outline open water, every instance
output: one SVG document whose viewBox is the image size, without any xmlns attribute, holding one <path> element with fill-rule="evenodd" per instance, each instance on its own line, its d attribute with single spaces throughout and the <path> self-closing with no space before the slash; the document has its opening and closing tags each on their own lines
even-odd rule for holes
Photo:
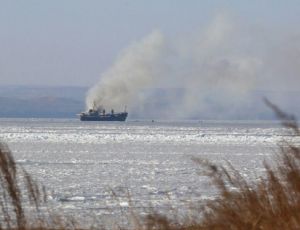
<svg viewBox="0 0 300 230">
<path fill-rule="evenodd" d="M 23 166 L 36 180 L 45 185 L 49 192 L 50 203 L 64 213 L 83 217 L 92 215 L 106 220 L 126 212 L 129 206 L 142 213 L 147 211 L 150 207 L 156 210 L 183 209 L 191 204 L 212 198 L 216 195 L 216 191 L 205 176 L 201 175 L 201 168 L 192 158 L 206 159 L 218 164 L 225 164 L 227 160 L 247 178 L 254 179 L 263 174 L 263 161 L 272 159 L 278 150 L 278 143 L 284 139 L 289 138 L 287 131 L 276 122 L 220 121 L 171 121 L 167 122 L 135 121 L 109 123 L 93 122 L 83 122 L 73 119 L 68 120 L 60 119 L 0 119 L 0 140 L 8 144 L 17 162 Z"/>
</svg>

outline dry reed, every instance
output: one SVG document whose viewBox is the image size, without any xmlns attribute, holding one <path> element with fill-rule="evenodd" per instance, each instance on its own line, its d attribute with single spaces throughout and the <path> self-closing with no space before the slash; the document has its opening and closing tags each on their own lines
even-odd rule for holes
<svg viewBox="0 0 300 230">
<path fill-rule="evenodd" d="M 183 223 L 178 223 L 177 218 L 170 218 L 154 213 L 147 216 L 144 221 L 144 224 L 137 229 L 151 229 L 180 230 L 191 230 L 230 229 L 234 230 L 245 229 L 281 230 L 288 229 L 300 229 L 300 148 L 294 144 L 283 142 L 280 147 L 280 153 L 276 156 L 275 165 L 272 167 L 265 162 L 264 165 L 266 173 L 255 183 L 247 181 L 235 168 L 228 164 L 228 167 L 218 166 L 199 159 L 193 159 L 205 170 L 205 174 L 209 177 L 218 190 L 220 195 L 216 199 L 206 202 L 203 206 L 196 208 L 192 218 L 187 215 Z M 265 99 L 266 104 L 272 109 L 281 120 L 283 126 L 289 129 L 292 135 L 299 138 L 300 132 L 297 123 L 294 117 L 286 114 L 273 104 Z M 235 190 L 230 189 L 235 187 Z"/>
<path fill-rule="evenodd" d="M 38 230 L 49 229 L 79 229 L 78 225 L 70 218 L 63 217 L 52 212 L 48 209 L 46 203 L 47 199 L 47 195 L 44 187 L 35 182 L 25 169 L 15 163 L 14 159 L 7 145 L 0 143 L 0 229 L 10 229 L 23 230 L 34 229 Z"/>
</svg>

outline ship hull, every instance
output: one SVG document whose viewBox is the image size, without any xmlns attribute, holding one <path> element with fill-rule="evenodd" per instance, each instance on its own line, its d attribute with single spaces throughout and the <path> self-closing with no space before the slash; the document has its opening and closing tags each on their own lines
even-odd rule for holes
<svg viewBox="0 0 300 230">
<path fill-rule="evenodd" d="M 128 113 L 124 112 L 124 113 L 113 114 L 101 115 L 95 115 L 81 114 L 80 116 L 80 120 L 83 121 L 125 121 L 127 117 Z"/>
</svg>

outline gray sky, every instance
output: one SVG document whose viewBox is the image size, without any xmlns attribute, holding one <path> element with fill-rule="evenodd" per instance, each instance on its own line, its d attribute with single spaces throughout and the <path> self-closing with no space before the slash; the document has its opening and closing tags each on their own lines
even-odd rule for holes
<svg viewBox="0 0 300 230">
<path fill-rule="evenodd" d="M 155 30 L 159 30 L 171 41 L 185 41 L 208 25 L 218 13 L 223 12 L 230 14 L 234 21 L 238 21 L 241 27 L 248 25 L 244 28 L 264 28 L 265 32 L 260 34 L 261 37 L 270 33 L 278 34 L 283 33 L 292 33 L 291 37 L 300 41 L 299 37 L 293 35 L 299 33 L 300 11 L 300 2 L 296 0 L 269 0 L 234 1 L 224 0 L 187 0 L 112 0 L 108 1 L 100 0 L 50 0 L 46 1 L 36 0 L 17 1 L 9 0 L 0 0 L 0 85 L 46 85 L 57 86 L 66 85 L 91 86 L 97 82 L 101 76 L 114 62 L 120 51 L 135 41 L 139 41 Z M 288 74 L 292 86 L 294 78 L 298 78 L 297 71 L 292 69 Z M 299 52 L 293 53 L 292 58 L 300 58 Z M 278 70 L 283 72 L 292 68 L 282 67 Z M 279 59 L 271 62 L 274 63 L 283 61 Z M 281 54 L 278 50 L 275 55 Z M 287 54 L 286 59 L 291 58 Z M 291 50 L 295 50 L 292 45 Z"/>
</svg>

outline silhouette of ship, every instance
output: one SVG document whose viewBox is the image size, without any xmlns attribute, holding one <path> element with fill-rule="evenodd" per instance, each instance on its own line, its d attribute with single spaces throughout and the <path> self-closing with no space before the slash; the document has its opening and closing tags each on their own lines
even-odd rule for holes
<svg viewBox="0 0 300 230">
<path fill-rule="evenodd" d="M 82 121 L 125 121 L 128 115 L 128 113 L 126 112 L 126 108 L 124 112 L 117 113 L 116 114 L 112 108 L 111 113 L 107 113 L 106 114 L 105 109 L 90 109 L 86 112 L 83 112 L 79 114 L 81 122 Z"/>
</svg>

